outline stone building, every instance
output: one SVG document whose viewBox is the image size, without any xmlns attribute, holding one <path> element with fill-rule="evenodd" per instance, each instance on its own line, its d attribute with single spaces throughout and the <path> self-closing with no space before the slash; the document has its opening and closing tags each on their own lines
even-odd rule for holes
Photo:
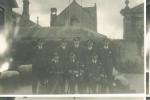
<svg viewBox="0 0 150 100">
<path fill-rule="evenodd" d="M 16 0 L 0 0 L 0 20 L 1 18 L 0 23 L 0 30 L 8 29 L 12 29 L 10 27 L 12 26 L 10 26 L 12 23 L 12 17 L 13 11 L 12 10 L 13 8 L 17 8 L 18 6 Z"/>
<path fill-rule="evenodd" d="M 76 0 L 72 0 L 74 1 L 65 9 L 59 14 L 57 14 L 57 8 L 51 8 L 51 23 L 50 23 L 52 27 L 65 26 L 67 25 L 70 26 L 83 27 L 89 29 L 90 29 L 97 32 L 97 9 L 96 4 L 92 7 L 83 7 L 76 2 Z"/>
<path fill-rule="evenodd" d="M 125 2 L 126 6 L 125 8 L 121 10 L 121 14 L 122 14 L 124 18 L 123 21 L 123 29 L 124 33 L 123 34 L 123 39 L 120 40 L 120 39 L 113 40 L 116 45 L 118 45 L 118 46 L 120 53 L 120 65 L 124 70 L 125 71 L 134 72 L 132 71 L 139 72 L 143 72 L 144 60 L 143 61 L 144 57 L 144 5 L 143 3 L 136 6 L 132 8 L 129 7 L 129 0 L 126 0 Z"/>
<path fill-rule="evenodd" d="M 14 38 L 12 53 L 15 60 L 18 65 L 21 64 L 30 64 L 32 60 L 32 56 L 34 53 L 33 49 L 35 48 L 35 40 L 36 42 L 40 39 L 41 40 L 47 41 L 48 46 L 49 45 L 48 49 L 52 49 L 53 47 L 51 45 L 56 46 L 59 44 L 51 44 L 55 41 L 60 41 L 61 39 L 65 39 L 68 41 L 72 41 L 74 37 L 79 37 L 84 41 L 86 41 L 91 38 L 92 39 L 96 39 L 102 41 L 102 40 L 107 38 L 107 37 L 101 34 L 97 33 L 97 17 L 96 4 L 92 7 L 83 7 L 78 4 L 75 0 L 64 10 L 58 15 L 57 14 L 57 9 L 55 8 L 51 8 L 51 27 L 42 27 L 38 24 L 38 20 L 37 18 L 37 23 L 32 22 L 30 19 L 30 15 L 29 11 L 30 7 L 29 4 L 30 4 L 29 0 L 23 0 L 23 11 L 22 15 L 15 13 L 13 13 L 14 26 L 18 25 L 19 29 L 17 33 L 18 33 Z M 19 23 L 16 23 L 18 18 L 19 18 Z"/>
<path fill-rule="evenodd" d="M 92 7 L 83 7 L 81 6 L 74 0 L 73 1 L 70 5 L 59 14 L 57 16 L 57 9 L 55 8 L 51 8 L 51 23 L 50 21 L 51 27 L 41 27 L 38 22 L 38 18 L 39 19 L 37 16 L 37 23 L 34 23 L 34 22 L 30 20 L 30 14 L 29 10 L 30 8 L 29 4 L 30 4 L 29 0 L 23 0 L 23 11 L 22 15 L 16 14 L 18 13 L 13 13 L 13 16 L 14 24 L 16 24 L 17 19 L 19 18 L 20 20 L 18 24 L 19 28 L 19 30 L 16 38 L 14 39 L 17 40 L 22 40 L 31 39 L 29 40 L 38 39 L 55 40 L 65 38 L 70 39 L 70 40 L 75 37 L 81 37 L 85 39 L 85 37 L 107 38 L 104 35 L 97 33 L 97 10 L 96 4 Z M 78 32 L 73 32 L 73 30 L 77 31 Z M 13 25 L 15 26 L 17 25 Z M 61 30 L 63 31 L 60 31 Z M 84 34 L 85 33 L 87 34 Z M 58 35 L 59 34 L 61 35 Z"/>
<path fill-rule="evenodd" d="M 143 42 L 144 38 L 144 5 L 143 3 L 132 8 L 131 8 L 127 5 L 129 5 L 129 0 L 126 0 L 126 6 L 125 8 L 121 10 L 121 14 L 122 14 L 124 18 L 123 20 L 124 26 L 123 24 L 124 29 L 124 33 L 123 38 L 130 41 L 137 41 L 142 40 Z"/>
<path fill-rule="evenodd" d="M 38 19 L 36 24 L 30 20 L 29 5 L 29 0 L 23 0 L 23 11 L 22 15 L 16 14 L 18 13 L 13 13 L 13 18 L 15 23 L 18 17 L 20 20 L 18 26 L 19 26 L 19 30 L 13 46 L 15 53 L 12 53 L 16 62 L 20 64 L 29 64 L 31 63 L 32 55 L 34 54 L 33 49 L 34 43 L 33 41 L 38 39 L 42 39 L 46 41 L 49 46 L 49 50 L 51 49 L 53 41 L 58 41 L 62 39 L 73 40 L 74 37 L 80 37 L 82 40 L 87 41 L 87 39 L 95 39 L 100 40 L 97 44 L 104 40 L 104 39 L 108 39 L 107 37 L 99 33 L 97 33 L 97 16 L 96 5 L 92 7 L 83 7 L 78 4 L 75 0 L 65 9 L 59 14 L 57 14 L 57 9 L 55 8 L 51 8 L 51 27 L 41 27 L 38 23 Z M 144 28 L 144 8 L 143 10 L 144 4 L 141 4 L 135 7 L 131 8 L 127 5 L 129 4 L 128 0 L 126 0 L 126 6 L 121 12 L 124 18 L 124 38 L 120 40 L 116 39 L 112 41 L 117 45 L 117 50 L 118 48 L 120 52 L 120 55 L 116 57 L 120 58 L 120 67 L 126 67 L 126 69 L 129 69 L 132 65 L 137 67 L 132 70 L 138 69 L 138 71 L 142 69 L 143 62 L 141 54 L 142 54 L 141 48 L 143 47 L 143 40 L 144 39 L 139 36 L 143 36 L 144 33 L 142 33 Z M 84 20 L 82 19 L 84 16 Z M 56 46 L 59 44 L 55 45 Z"/>
<path fill-rule="evenodd" d="M 124 18 L 123 21 L 123 28 L 124 30 L 123 39 L 128 41 L 135 42 L 137 44 L 139 51 L 143 52 L 142 51 L 142 50 L 144 47 L 144 3 L 138 5 L 132 8 L 129 7 L 129 0 L 126 0 L 125 5 L 126 3 L 126 7 L 123 9 L 122 9 L 120 13 L 122 14 Z"/>
</svg>

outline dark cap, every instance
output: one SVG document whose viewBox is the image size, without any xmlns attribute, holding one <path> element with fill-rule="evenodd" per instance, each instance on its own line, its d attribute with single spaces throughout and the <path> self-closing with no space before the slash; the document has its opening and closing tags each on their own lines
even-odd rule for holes
<svg viewBox="0 0 150 100">
<path fill-rule="evenodd" d="M 75 36 L 74 41 L 80 41 L 80 37 L 76 37 Z"/>
</svg>

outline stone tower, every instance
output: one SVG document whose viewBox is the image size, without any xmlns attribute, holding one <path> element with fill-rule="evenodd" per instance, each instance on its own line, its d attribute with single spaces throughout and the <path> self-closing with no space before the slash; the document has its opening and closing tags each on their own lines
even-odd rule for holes
<svg viewBox="0 0 150 100">
<path fill-rule="evenodd" d="M 132 27 L 131 17 L 130 14 L 129 1 L 130 0 L 126 0 L 125 2 L 126 6 L 125 8 L 121 10 L 121 14 L 124 16 L 123 22 L 124 24 L 123 25 L 124 29 L 124 33 L 123 38 L 126 39 L 130 38 L 130 34 L 133 34 L 131 33 Z"/>
<path fill-rule="evenodd" d="M 23 11 L 22 16 L 24 20 L 29 20 L 30 19 L 29 8 L 29 3 L 30 5 L 29 0 L 23 0 Z"/>
<path fill-rule="evenodd" d="M 143 40 L 144 30 L 144 5 L 143 3 L 136 6 L 132 8 L 129 7 L 129 0 L 126 0 L 125 2 L 126 6 L 125 8 L 121 10 L 121 13 L 124 19 L 123 20 L 124 33 L 123 37 L 125 40 L 136 41 Z"/>
</svg>

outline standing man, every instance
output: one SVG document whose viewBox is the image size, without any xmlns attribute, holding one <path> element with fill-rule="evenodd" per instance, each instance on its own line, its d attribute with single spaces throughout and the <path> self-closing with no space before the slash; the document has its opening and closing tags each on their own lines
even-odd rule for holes
<svg viewBox="0 0 150 100">
<path fill-rule="evenodd" d="M 43 40 L 39 40 L 36 47 L 35 48 L 36 52 L 35 50 L 35 55 L 33 61 L 33 71 L 32 69 L 33 75 L 33 79 L 32 90 L 33 94 L 35 94 L 39 91 L 37 91 L 38 87 L 38 83 L 44 83 L 45 81 L 45 68 L 46 70 L 45 65 L 45 61 L 44 57 L 45 59 L 44 52 L 44 41 Z"/>
<path fill-rule="evenodd" d="M 82 84 L 86 83 L 85 82 L 85 77 L 84 79 L 85 75 L 84 71 L 85 73 L 84 67 L 85 69 L 85 59 L 84 55 L 85 57 L 84 52 L 85 52 L 83 46 L 82 44 L 81 46 L 81 42 L 80 37 L 75 37 L 77 38 L 74 38 L 72 47 L 70 49 L 71 51 L 69 52 L 73 52 L 76 56 L 76 60 L 77 58 L 79 71 L 80 73 L 81 71 L 80 75 L 81 76 L 77 78 L 78 80 L 77 84 L 78 88 L 78 90 L 80 93 L 83 92 L 83 89 L 84 91 L 86 86 Z M 82 72 L 82 76 L 81 74 Z"/>
<path fill-rule="evenodd" d="M 64 74 L 64 69 L 62 65 L 62 62 L 60 60 L 60 55 L 59 57 L 58 52 L 55 52 L 53 57 L 50 62 L 50 65 L 48 71 L 49 71 L 50 81 L 49 79 L 50 85 L 49 83 L 50 87 L 49 86 L 50 90 L 50 93 L 54 93 L 59 94 L 63 93 L 64 86 L 61 85 L 65 83 L 62 82 L 64 82 L 63 78 Z"/>
<path fill-rule="evenodd" d="M 75 94 L 76 92 L 76 87 L 78 84 L 79 78 L 78 80 L 79 76 L 79 61 L 78 61 L 76 56 L 75 53 L 71 52 L 69 56 L 68 67 L 68 77 L 69 81 L 68 79 L 69 85 L 68 90 L 71 94 Z"/>
<path fill-rule="evenodd" d="M 69 59 L 68 54 L 69 56 L 68 52 L 69 50 L 68 49 L 68 45 L 66 40 L 64 39 L 63 39 L 60 44 L 60 45 L 57 49 L 58 54 L 59 54 L 61 65 L 64 69 L 63 83 L 61 84 L 63 89 L 63 93 L 65 93 L 65 90 L 66 88 L 65 89 L 67 81 L 68 77 L 66 73 L 67 73 L 67 64 Z"/>
<path fill-rule="evenodd" d="M 89 78 L 88 82 L 89 92 L 91 93 L 95 93 L 93 94 L 98 93 L 98 87 L 99 89 L 101 85 L 100 81 L 101 82 L 103 77 L 102 74 L 103 70 L 102 65 L 102 63 L 98 61 L 98 57 L 97 53 L 93 53 L 95 54 L 92 54 L 90 58 L 92 60 L 89 60 L 88 65 L 88 70 L 87 68 L 88 76 L 88 80 Z"/>
<path fill-rule="evenodd" d="M 103 63 L 104 67 L 105 77 L 105 81 L 103 82 L 105 82 L 103 86 L 103 92 L 111 92 L 111 90 L 113 83 L 113 66 L 114 68 L 113 62 L 112 51 L 110 47 L 110 41 L 108 40 L 106 40 L 104 44 L 103 53 L 103 61 L 104 65 Z"/>
<path fill-rule="evenodd" d="M 90 80 L 88 76 L 89 74 L 87 70 L 90 70 L 87 68 L 91 68 L 90 67 L 89 63 L 90 64 L 89 62 L 91 62 L 91 59 L 92 55 L 95 51 L 94 45 L 94 41 L 90 40 L 88 40 L 86 44 L 84 55 L 85 59 L 85 66 L 86 64 L 85 69 L 86 69 L 85 72 L 86 75 L 84 75 L 88 77 L 85 77 L 85 81 L 86 85 L 85 83 L 86 89 L 87 91 L 87 88 L 89 92 L 89 84 L 87 84 L 89 81 Z"/>
<path fill-rule="evenodd" d="M 68 73 L 69 79 L 68 77 L 69 81 L 69 89 L 67 90 L 70 90 L 70 93 L 73 94 L 77 93 L 77 90 L 81 95 L 81 93 L 85 93 L 85 89 L 84 86 L 85 88 L 84 84 L 85 72 L 85 66 L 81 64 L 80 63 L 75 54 L 76 53 L 71 52 L 70 57 L 68 64 Z"/>
</svg>

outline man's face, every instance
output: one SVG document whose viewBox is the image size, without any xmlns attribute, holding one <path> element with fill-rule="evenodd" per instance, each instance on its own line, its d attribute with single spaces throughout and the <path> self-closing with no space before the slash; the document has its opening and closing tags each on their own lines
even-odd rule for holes
<svg viewBox="0 0 150 100">
<path fill-rule="evenodd" d="M 62 48 L 66 48 L 67 44 L 66 42 L 63 42 L 61 45 Z"/>
<path fill-rule="evenodd" d="M 88 45 L 89 47 L 93 47 L 93 42 L 89 42 Z"/>
<path fill-rule="evenodd" d="M 79 45 L 80 41 L 79 40 L 75 40 L 74 43 L 75 45 Z"/>
<path fill-rule="evenodd" d="M 59 61 L 59 56 L 57 55 L 55 55 L 55 61 Z"/>
</svg>

